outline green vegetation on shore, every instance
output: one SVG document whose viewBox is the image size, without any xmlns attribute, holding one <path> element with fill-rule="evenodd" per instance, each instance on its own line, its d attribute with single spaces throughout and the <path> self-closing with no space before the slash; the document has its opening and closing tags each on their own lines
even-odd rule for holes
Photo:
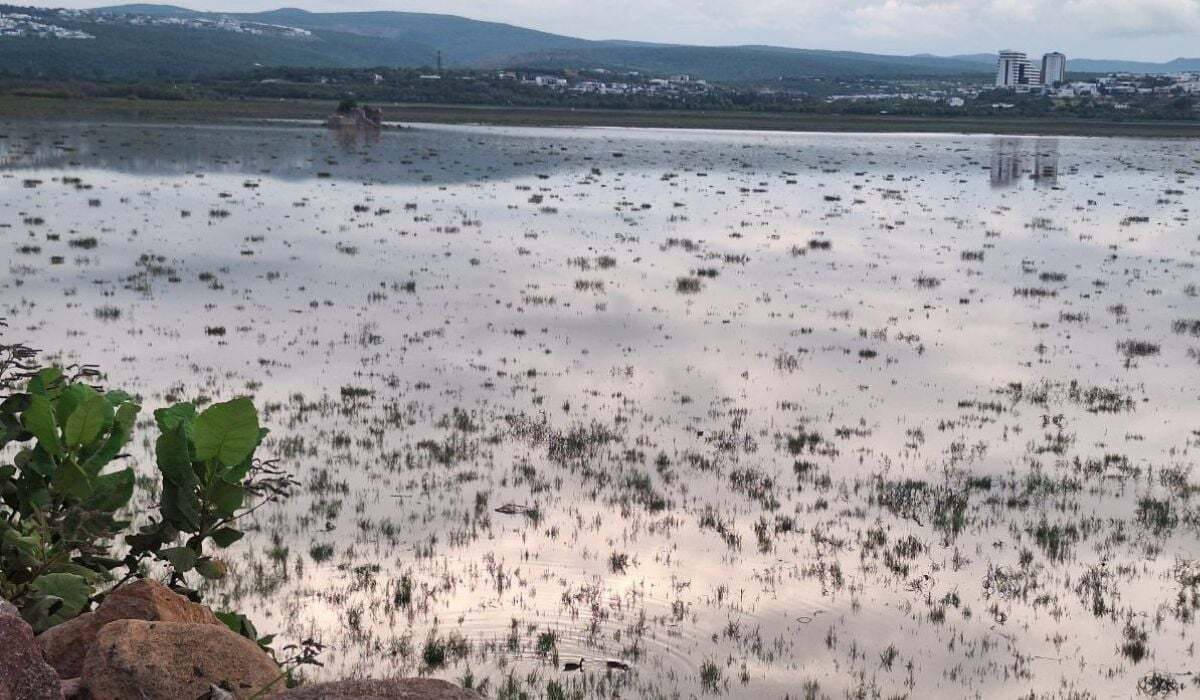
<svg viewBox="0 0 1200 700">
<path fill-rule="evenodd" d="M 157 472 L 153 480 L 138 476 L 124 453 L 138 425 L 139 399 L 128 392 L 98 388 L 99 373 L 90 366 L 40 366 L 36 351 L 21 343 L 0 343 L 0 448 L 10 457 L 0 461 L 0 597 L 14 604 L 37 633 L 89 611 L 111 588 L 158 570 L 167 573 L 170 588 L 197 601 L 201 595 L 189 580 L 218 580 L 226 576 L 226 564 L 214 553 L 241 539 L 240 521 L 262 506 L 287 496 L 293 481 L 254 454 L 268 431 L 259 427 L 258 413 L 250 399 L 242 397 L 199 410 L 194 403 L 183 402 L 155 411 Z M 217 616 L 233 630 L 263 644 L 252 624 L 239 613 L 224 613 Z M 150 486 L 158 507 L 147 509 L 136 507 L 137 485 Z"/>
<path fill-rule="evenodd" d="M 387 122 L 543 127 L 612 127 L 844 132 L 997 133 L 1023 135 L 1129 136 L 1163 138 L 1200 138 L 1200 121 L 1111 121 L 1088 119 L 1043 118 L 921 117 L 894 115 L 841 115 L 724 111 L 620 110 L 416 104 L 382 104 Z M 277 120 L 323 120 L 338 106 L 335 100 L 163 100 L 35 97 L 0 95 L 0 120 L 84 120 L 174 122 L 227 122 Z"/>
</svg>

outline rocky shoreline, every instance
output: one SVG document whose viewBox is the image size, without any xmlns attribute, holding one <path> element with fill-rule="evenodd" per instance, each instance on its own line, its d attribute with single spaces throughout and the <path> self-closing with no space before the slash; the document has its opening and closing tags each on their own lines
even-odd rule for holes
<svg viewBox="0 0 1200 700">
<path fill-rule="evenodd" d="M 37 636 L 12 605 L 0 598 L 0 700 L 257 700 L 264 697 L 291 700 L 335 700 L 352 698 L 386 700 L 478 700 L 482 696 L 444 681 L 424 678 L 392 679 L 353 679 L 287 689 L 286 674 L 273 657 L 251 640 L 232 631 L 205 606 L 196 604 L 155 581 L 141 580 L 122 585 L 107 594 L 97 609 L 51 628 Z"/>
</svg>

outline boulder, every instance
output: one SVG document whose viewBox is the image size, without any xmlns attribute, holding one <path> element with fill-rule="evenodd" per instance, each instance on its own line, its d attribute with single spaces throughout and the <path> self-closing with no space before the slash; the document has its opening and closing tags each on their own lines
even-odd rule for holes
<svg viewBox="0 0 1200 700">
<path fill-rule="evenodd" d="M 81 679 L 76 678 L 66 679 L 61 681 L 62 695 L 65 700 L 72 700 L 78 698 L 83 698 L 83 689 Z"/>
<path fill-rule="evenodd" d="M 73 619 L 55 626 L 38 635 L 37 642 L 46 660 L 62 678 L 73 678 L 79 676 L 86 655 L 101 627 L 94 613 L 85 613 Z"/>
<path fill-rule="evenodd" d="M 0 613 L 0 700 L 61 700 L 62 694 L 59 677 L 43 658 L 30 626 L 18 616 Z"/>
<path fill-rule="evenodd" d="M 192 602 L 161 584 L 151 580 L 138 580 L 119 587 L 108 594 L 95 613 L 101 627 L 110 622 L 123 619 L 204 624 L 223 625 L 209 608 Z"/>
<path fill-rule="evenodd" d="M 291 689 L 275 696 L 275 700 L 481 700 L 482 696 L 471 690 L 467 690 L 446 681 L 427 678 L 407 678 L 390 680 L 362 679 L 323 683 Z"/>
<path fill-rule="evenodd" d="M 38 638 L 44 656 L 62 678 L 72 678 L 80 675 L 85 657 L 100 630 L 108 623 L 122 619 L 135 619 L 151 621 L 178 622 L 223 625 L 208 608 L 194 603 L 157 582 L 148 580 L 139 580 L 119 587 L 110 592 L 97 610 L 80 616 L 43 632 Z"/>
<path fill-rule="evenodd" d="M 285 687 L 278 664 L 254 642 L 233 632 L 223 625 L 171 622 L 156 622 L 127 619 L 108 623 L 102 627 L 84 662 L 81 680 L 92 700 L 124 700 L 130 698 L 145 700 L 191 700 L 207 693 L 213 684 L 227 689 L 234 698 L 244 700 L 268 688 L 257 697 L 274 697 L 276 686 L 280 691 Z"/>
<path fill-rule="evenodd" d="M 0 615 L 6 615 L 19 616 L 19 610 L 13 604 L 2 598 L 0 598 Z"/>
</svg>

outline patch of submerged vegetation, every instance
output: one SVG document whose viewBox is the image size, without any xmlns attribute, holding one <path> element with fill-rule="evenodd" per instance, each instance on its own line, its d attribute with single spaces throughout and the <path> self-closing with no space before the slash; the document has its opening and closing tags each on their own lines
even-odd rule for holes
<svg viewBox="0 0 1200 700">
<path fill-rule="evenodd" d="M 687 697 L 710 693 L 847 697 L 968 695 L 1006 680 L 1051 693 L 1133 692 L 1150 664 L 1187 669 L 1186 641 L 1200 613 L 1200 575 L 1186 548 L 1200 526 L 1190 460 L 1200 438 L 1182 418 L 1179 346 L 1196 337 L 1186 304 L 1195 293 L 1183 193 L 1160 205 L 1164 235 L 1132 240 L 1116 221 L 1142 204 L 1139 180 L 1092 182 L 1080 173 L 1148 163 L 1143 153 L 1061 143 L 1070 188 L 1049 189 L 1051 177 L 1003 192 L 970 179 L 994 155 L 973 140 L 811 143 L 790 135 L 763 149 L 739 136 L 646 140 L 617 135 L 537 136 L 450 130 L 329 147 L 296 131 L 254 130 L 254 148 L 237 132 L 169 130 L 219 155 L 201 177 L 171 178 L 126 198 L 115 180 L 102 206 L 73 222 L 70 188 L 40 188 L 0 229 L 14 254 L 8 304 L 44 314 L 29 326 L 121 352 L 117 373 L 138 377 L 144 352 L 180 370 L 180 380 L 146 401 L 218 395 L 232 387 L 262 394 L 270 450 L 302 473 L 306 485 L 290 505 L 246 518 L 246 538 L 227 552 L 231 576 L 204 593 L 270 612 L 289 642 L 324 634 L 337 648 L 329 670 L 448 677 L 501 697 Z M 1151 367 L 1133 367 L 1112 345 L 1137 336 L 1162 347 Z M 1154 167 L 1127 177 L 1194 180 L 1190 151 L 1177 173 Z M 98 304 L 121 310 L 118 324 L 91 316 Z M 153 130 L 137 129 L 130 147 L 159 143 Z M 31 293 L 62 280 L 62 302 Z M 838 668 L 818 685 L 798 668 Z M 121 220 L 135 210 L 147 223 L 135 232 Z M 231 216 L 205 219 L 213 197 Z M 201 215 L 185 217 L 167 190 Z M 170 222 L 141 203 L 166 204 Z M 282 180 L 300 195 L 275 198 Z M 70 245 L 93 231 L 97 246 Z M 596 214 L 615 211 L 615 232 Z M 1177 142 L 1158 156 L 1179 159 Z"/>
</svg>

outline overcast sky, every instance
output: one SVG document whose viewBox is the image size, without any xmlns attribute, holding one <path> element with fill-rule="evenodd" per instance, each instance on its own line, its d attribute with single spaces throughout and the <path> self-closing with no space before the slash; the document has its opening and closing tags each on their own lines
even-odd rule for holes
<svg viewBox="0 0 1200 700">
<path fill-rule="evenodd" d="M 794 47 L 853 50 L 886 53 L 976 53 L 1011 48 L 1037 54 L 1058 49 L 1073 57 L 1165 60 L 1181 56 L 1200 57 L 1200 0 L 391 0 L 179 0 L 174 3 L 198 9 L 233 11 L 272 9 L 284 4 L 314 11 L 389 10 L 443 12 L 594 39 L 625 39 L 680 43 L 719 44 L 767 43 Z M 95 6 L 96 2 L 67 1 L 70 7 Z"/>
</svg>

